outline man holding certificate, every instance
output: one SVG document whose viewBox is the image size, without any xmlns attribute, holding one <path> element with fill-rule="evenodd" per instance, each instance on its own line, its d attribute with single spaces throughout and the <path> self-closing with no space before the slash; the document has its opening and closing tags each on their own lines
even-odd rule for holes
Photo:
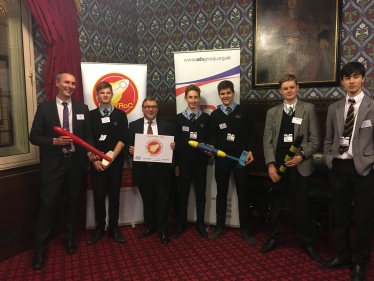
<svg viewBox="0 0 374 281">
<path fill-rule="evenodd" d="M 133 156 L 133 171 L 132 176 L 133 182 L 139 189 L 143 202 L 145 229 L 138 237 L 144 238 L 156 232 L 159 234 L 161 244 L 166 244 L 170 242 L 170 238 L 167 230 L 171 216 L 169 206 L 169 195 L 171 174 L 167 151 L 175 149 L 175 143 L 170 141 L 170 148 L 165 143 L 165 139 L 169 140 L 167 136 L 172 136 L 171 124 L 158 118 L 157 119 L 158 107 L 156 100 L 152 97 L 146 97 L 142 104 L 142 111 L 145 117 L 135 120 L 129 124 L 129 140 L 127 148 L 128 152 Z M 145 145 L 141 145 L 145 137 L 150 137 L 150 135 L 154 135 Z M 166 158 L 159 157 L 161 153 L 166 153 Z M 150 157 L 143 157 L 144 154 Z M 146 135 L 148 136 L 141 136 L 141 134 Z"/>
</svg>

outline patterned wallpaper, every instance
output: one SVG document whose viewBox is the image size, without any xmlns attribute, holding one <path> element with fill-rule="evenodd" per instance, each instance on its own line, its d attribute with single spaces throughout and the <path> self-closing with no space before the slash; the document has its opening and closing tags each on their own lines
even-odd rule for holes
<svg viewBox="0 0 374 281">
<path fill-rule="evenodd" d="M 215 49 L 239 47 L 241 51 L 241 81 L 240 92 L 242 100 L 270 100 L 281 99 L 280 95 L 276 89 L 253 90 L 251 86 L 252 76 L 253 20 L 253 0 L 193 0 L 189 1 L 181 0 L 81 0 L 82 11 L 79 16 L 80 23 L 79 32 L 82 55 L 82 61 L 92 62 L 133 63 L 148 64 L 148 79 L 147 94 L 155 96 L 159 101 L 174 101 L 174 68 L 173 55 L 174 51 Z M 365 92 L 372 96 L 374 91 L 374 0 L 343 0 L 343 8 L 341 38 L 341 59 L 342 65 L 352 60 L 361 62 L 367 67 L 367 75 L 364 86 Z M 38 27 L 34 24 L 35 57 L 38 99 L 43 99 L 44 95 L 43 84 L 43 73 L 45 61 L 45 49 Z M 341 98 L 345 92 L 339 87 L 323 88 L 300 88 L 300 97 L 306 99 L 333 98 Z"/>
</svg>

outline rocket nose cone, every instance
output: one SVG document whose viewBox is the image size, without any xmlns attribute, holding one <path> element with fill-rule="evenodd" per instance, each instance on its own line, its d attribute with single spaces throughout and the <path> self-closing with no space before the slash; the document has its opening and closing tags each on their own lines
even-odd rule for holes
<svg viewBox="0 0 374 281">
<path fill-rule="evenodd" d="M 198 144 L 198 142 L 194 141 L 188 141 L 188 144 L 191 146 L 196 148 Z"/>
</svg>

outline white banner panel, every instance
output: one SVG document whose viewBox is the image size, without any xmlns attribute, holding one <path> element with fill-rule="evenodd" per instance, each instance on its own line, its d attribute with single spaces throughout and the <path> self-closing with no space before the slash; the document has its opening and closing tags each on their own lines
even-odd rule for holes
<svg viewBox="0 0 374 281">
<path fill-rule="evenodd" d="M 194 84 L 200 87 L 201 91 L 201 97 L 200 106 L 201 110 L 209 114 L 220 106 L 221 102 L 218 95 L 217 86 L 220 81 L 225 80 L 229 80 L 233 82 L 235 90 L 234 101 L 240 105 L 240 49 L 221 49 L 219 50 L 193 51 L 189 52 L 178 52 L 174 53 L 176 89 L 176 101 L 178 113 L 186 109 L 187 105 L 184 99 L 184 91 L 188 85 Z M 207 224 L 216 224 L 216 184 L 214 176 L 214 166 L 209 164 L 207 174 L 207 180 L 205 220 Z M 237 195 L 235 191 L 235 184 L 231 176 L 229 187 L 227 203 L 226 225 L 238 227 L 239 225 L 238 208 Z M 188 221 L 196 221 L 196 209 L 195 196 L 194 192 L 190 192 L 188 207 Z"/>
<path fill-rule="evenodd" d="M 96 98 L 96 93 L 95 89 L 97 84 L 104 81 L 109 82 L 112 86 L 114 95 L 111 103 L 117 108 L 123 110 L 127 115 L 129 123 L 143 116 L 141 104 L 146 95 L 147 71 L 147 65 L 118 64 L 114 63 L 81 63 L 83 88 L 84 94 L 84 101 L 88 106 L 90 110 L 95 109 L 99 104 Z M 137 187 L 134 187 L 132 183 L 132 165 L 131 160 L 125 159 L 120 196 L 119 225 L 140 223 L 143 222 L 143 206 L 141 197 Z M 88 179 L 86 228 L 94 228 L 96 224 L 95 219 L 93 193 L 90 179 Z M 108 208 L 108 199 L 106 203 Z"/>
</svg>

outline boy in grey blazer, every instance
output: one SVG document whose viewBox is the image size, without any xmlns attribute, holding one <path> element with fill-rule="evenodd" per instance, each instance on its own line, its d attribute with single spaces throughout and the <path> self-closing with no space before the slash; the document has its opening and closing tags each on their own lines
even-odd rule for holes
<svg viewBox="0 0 374 281">
<path fill-rule="evenodd" d="M 374 101 L 363 93 L 362 86 L 365 79 L 365 66 L 358 62 L 350 62 L 341 69 L 340 76 L 341 82 L 347 93 L 346 98 L 331 104 L 328 109 L 326 124 L 326 137 L 324 143 L 324 158 L 329 170 L 329 181 L 331 189 L 333 212 L 333 228 L 335 240 L 336 257 L 329 261 L 321 261 L 321 267 L 330 269 L 335 268 L 351 268 L 351 280 L 366 280 L 365 266 L 370 261 L 374 211 L 374 189 L 373 185 L 374 179 L 373 165 L 374 159 Z M 354 203 L 354 214 L 356 229 L 356 236 L 353 248 L 350 247 L 350 222 L 352 207 L 352 199 Z M 353 118 L 348 117 L 353 114 Z"/>
<path fill-rule="evenodd" d="M 279 90 L 284 99 L 284 103 L 270 109 L 267 113 L 263 140 L 263 144 L 265 160 L 272 183 L 272 190 L 270 196 L 270 219 L 269 238 L 260 251 L 264 253 L 268 253 L 278 246 L 280 241 L 280 233 L 281 217 L 286 190 L 288 183 L 292 190 L 292 197 L 293 207 L 296 218 L 298 231 L 301 239 L 303 248 L 313 261 L 320 261 L 320 257 L 313 245 L 314 237 L 311 224 L 310 211 L 308 177 L 313 173 L 313 153 L 318 149 L 320 141 L 320 131 L 314 105 L 298 100 L 297 95 L 299 87 L 295 76 L 290 74 L 286 74 L 279 80 Z M 284 162 L 284 158 L 293 142 L 298 134 L 303 134 L 304 137 L 299 149 L 294 157 L 285 163 L 287 169 L 278 183 L 277 179 L 277 169 Z"/>
</svg>

